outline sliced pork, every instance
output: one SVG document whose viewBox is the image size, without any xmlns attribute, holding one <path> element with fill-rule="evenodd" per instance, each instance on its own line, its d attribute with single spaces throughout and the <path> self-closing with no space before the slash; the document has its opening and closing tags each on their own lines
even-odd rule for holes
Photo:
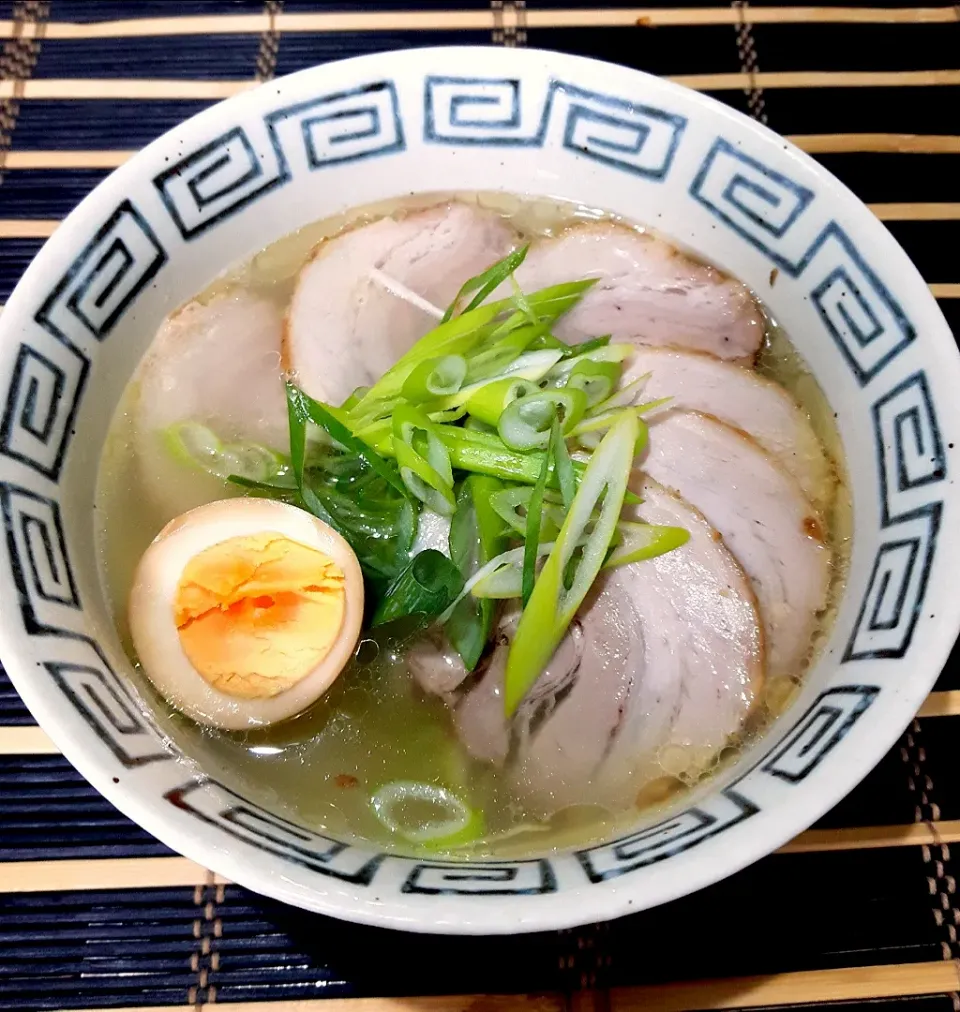
<svg viewBox="0 0 960 1012">
<path fill-rule="evenodd" d="M 700 413 L 672 411 L 651 422 L 649 447 L 642 465 L 652 478 L 670 488 L 699 509 L 720 534 L 753 582 L 765 627 L 770 668 L 772 673 L 796 675 L 809 654 L 818 614 L 826 605 L 831 555 L 823 540 L 823 530 L 797 480 L 746 433 Z"/>
<path fill-rule="evenodd" d="M 555 237 L 535 241 L 515 277 L 525 292 L 579 278 L 599 278 L 577 307 L 559 321 L 554 332 L 563 340 L 574 342 L 590 337 L 611 334 L 614 340 L 657 346 L 671 345 L 710 353 L 724 359 L 751 363 L 765 334 L 762 311 L 745 286 L 714 268 L 697 262 L 653 235 L 610 222 L 595 222 L 573 226 Z"/>
<path fill-rule="evenodd" d="M 762 635 L 753 591 L 742 570 L 703 516 L 648 478 L 637 490 L 646 499 L 640 513 L 649 522 L 684 526 L 692 534 L 688 544 L 664 557 L 616 568 L 600 578 L 545 671 L 523 703 L 509 728 L 503 714 L 502 681 L 514 620 L 506 617 L 483 673 L 456 704 L 455 723 L 462 742 L 477 759 L 505 763 L 522 794 L 558 806 L 587 798 L 614 803 L 624 790 L 662 773 L 661 759 L 670 752 L 670 773 L 700 771 L 740 726 L 752 706 L 763 677 Z"/>
<path fill-rule="evenodd" d="M 246 291 L 231 290 L 205 303 L 195 301 L 187 304 L 164 321 L 138 373 L 138 428 L 147 431 L 164 428 L 180 420 L 193 420 L 209 426 L 223 439 L 255 441 L 284 451 L 289 446 L 286 403 L 280 365 L 281 314 L 273 303 Z"/>
<path fill-rule="evenodd" d="M 173 458 L 164 444 L 164 431 L 176 422 L 193 421 L 210 427 L 223 442 L 244 441 L 259 443 L 286 453 L 289 447 L 286 400 L 280 365 L 281 313 L 272 302 L 246 291 L 230 290 L 206 302 L 192 301 L 165 320 L 135 378 L 136 395 L 132 412 L 135 445 L 144 487 L 163 522 L 185 510 L 224 496 L 223 483 L 198 473 L 192 481 L 184 482 L 182 464 Z"/>
<path fill-rule="evenodd" d="M 706 355 L 667 349 L 641 348 L 631 358 L 622 378 L 624 384 L 648 373 L 641 397 L 644 401 L 671 397 L 670 408 L 695 410 L 712 416 L 746 432 L 795 476 L 807 497 L 822 513 L 828 506 L 836 490 L 837 474 L 806 414 L 786 391 L 776 383 L 751 371 Z"/>
<path fill-rule="evenodd" d="M 455 202 L 400 216 L 383 218 L 324 241 L 300 274 L 287 316 L 284 343 L 285 363 L 304 390 L 316 398 L 341 403 L 356 387 L 372 384 L 438 320 L 428 307 L 447 308 L 465 280 L 478 274 L 511 251 L 517 234 L 500 216 L 473 206 Z M 424 307 L 395 293 L 403 288 L 428 304 Z"/>
<path fill-rule="evenodd" d="M 417 683 L 424 692 L 442 697 L 448 704 L 455 702 L 455 694 L 469 674 L 456 650 L 450 646 L 441 628 L 433 628 L 428 630 L 423 639 L 412 646 L 406 653 L 405 660 L 409 669 Z"/>
</svg>

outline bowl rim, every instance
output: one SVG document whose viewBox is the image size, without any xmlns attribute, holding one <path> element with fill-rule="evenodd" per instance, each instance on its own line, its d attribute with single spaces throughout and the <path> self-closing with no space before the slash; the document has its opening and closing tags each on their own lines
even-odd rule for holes
<svg viewBox="0 0 960 1012">
<path fill-rule="evenodd" d="M 511 896 L 512 907 L 455 896 L 440 896 L 384 899 L 359 898 L 350 903 L 321 889 L 307 888 L 251 861 L 244 853 L 211 845 L 201 827 L 177 827 L 152 797 L 114 780 L 98 758 L 73 740 L 61 715 L 60 697 L 47 697 L 19 648 L 25 633 L 0 623 L 0 656 L 13 684 L 36 719 L 71 764 L 118 810 L 176 852 L 231 882 L 291 905 L 356 923 L 425 933 L 500 934 L 562 929 L 636 912 L 686 895 L 729 876 L 774 851 L 812 824 L 851 790 L 890 749 L 908 725 L 947 660 L 960 627 L 960 595 L 953 601 L 939 601 L 935 636 L 924 644 L 927 659 L 893 695 L 892 708 L 873 718 L 871 747 L 847 756 L 846 764 L 836 764 L 829 790 L 818 793 L 808 790 L 765 808 L 752 823 L 746 847 L 719 857 L 716 848 L 706 860 L 703 852 L 683 881 L 652 887 L 646 879 L 642 897 L 627 878 L 617 884 L 581 885 L 540 896 Z M 42 274 L 51 250 L 72 242 L 73 227 L 108 196 L 119 193 L 127 177 L 137 177 L 152 154 L 214 126 L 226 107 L 238 109 L 273 88 L 279 96 L 285 88 L 313 77 L 332 81 L 343 71 L 374 66 L 393 76 L 421 74 L 420 61 L 432 54 L 482 53 L 493 64 L 504 60 L 521 76 L 530 61 L 546 61 L 550 68 L 582 68 L 590 74 L 617 72 L 667 93 L 698 103 L 720 120 L 729 120 L 787 151 L 817 177 L 831 201 L 850 202 L 865 210 L 863 202 L 847 187 L 804 152 L 766 126 L 708 96 L 646 72 L 596 59 L 536 48 L 499 49 L 483 46 L 441 46 L 415 48 L 348 58 L 314 66 L 245 90 L 200 112 L 161 135 L 109 175 L 75 207 L 28 267 L 7 303 L 15 307 L 30 298 L 29 290 Z M 960 354 L 935 334 L 934 354 L 950 360 L 960 379 Z M 10 311 L 0 317 L 0 341 L 10 341 Z M 927 308 L 943 318 L 935 300 L 925 285 Z M 455 918 L 436 923 L 436 915 L 443 908 Z M 893 247 L 903 252 L 894 238 L 884 229 Z"/>
</svg>

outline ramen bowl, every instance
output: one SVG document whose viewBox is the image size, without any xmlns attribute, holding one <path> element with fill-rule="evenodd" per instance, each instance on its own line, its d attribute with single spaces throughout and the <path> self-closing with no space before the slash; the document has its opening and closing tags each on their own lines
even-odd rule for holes
<svg viewBox="0 0 960 1012">
<path fill-rule="evenodd" d="M 236 883 L 300 907 L 359 922 L 417 931 L 484 934 L 554 929 L 623 915 L 677 898 L 745 867 L 808 827 L 867 774 L 907 725 L 941 670 L 957 632 L 960 600 L 950 587 L 960 564 L 951 455 L 960 431 L 960 364 L 951 334 L 917 269 L 866 207 L 815 162 L 770 130 L 695 92 L 622 67 L 531 49 L 444 48 L 379 55 L 325 65 L 250 90 L 193 118 L 151 144 L 103 182 L 63 223 L 23 276 L 0 322 L 0 485 L 5 529 L 0 574 L 9 587 L 0 619 L 0 656 L 25 703 L 67 758 L 120 810 L 168 846 Z M 834 409 L 849 469 L 854 535 L 846 589 L 827 643 L 789 707 L 765 736 L 674 808 L 642 819 L 616 839 L 516 860 L 453 861 L 402 857 L 312 831 L 224 785 L 200 757 L 180 754 L 136 688 L 101 586 L 92 516 L 98 465 L 111 415 L 161 320 L 231 265 L 306 223 L 411 192 L 493 190 L 582 202 L 651 226 L 749 284 L 792 338 Z"/>
</svg>

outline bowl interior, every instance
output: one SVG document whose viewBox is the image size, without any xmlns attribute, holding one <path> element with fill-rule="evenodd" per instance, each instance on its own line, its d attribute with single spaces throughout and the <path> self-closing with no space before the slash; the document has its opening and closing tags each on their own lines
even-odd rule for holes
<svg viewBox="0 0 960 1012">
<path fill-rule="evenodd" d="M 869 211 L 811 160 L 759 125 L 697 94 L 623 68 L 537 51 L 439 49 L 362 58 L 306 71 L 230 100 L 165 135 L 107 180 L 71 215 L 28 271 L 4 312 L 0 340 L 0 387 L 8 391 L 0 435 L 0 486 L 6 535 L 0 567 L 17 589 L 17 604 L 0 614 L 0 651 L 17 689 L 68 758 L 117 806 L 170 846 L 251 888 L 312 909 L 374 923 L 437 931 L 512 931 L 564 926 L 612 916 L 674 898 L 742 867 L 805 828 L 863 776 L 906 725 L 938 673 L 956 633 L 960 603 L 948 588 L 960 551 L 945 514 L 955 507 L 948 462 L 960 421 L 954 397 L 960 370 L 951 335 L 916 270 Z M 855 538 L 846 593 L 828 644 L 790 710 L 757 746 L 674 811 L 616 841 L 537 859 L 454 864 L 393 857 L 324 837 L 285 820 L 242 797 L 177 752 L 137 697 L 101 590 L 91 516 L 100 451 L 118 399 L 162 318 L 229 266 L 302 225 L 368 203 L 416 192 L 492 189 L 583 202 L 651 226 L 740 278 L 757 292 L 798 347 L 837 414 L 854 502 Z"/>
</svg>

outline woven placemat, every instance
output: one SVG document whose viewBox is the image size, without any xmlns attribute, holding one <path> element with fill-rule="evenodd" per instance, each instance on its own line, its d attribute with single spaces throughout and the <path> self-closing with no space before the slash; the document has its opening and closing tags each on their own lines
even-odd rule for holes
<svg viewBox="0 0 960 1012">
<path fill-rule="evenodd" d="M 960 1011 L 960 951 L 952 843 L 960 839 L 960 665 L 952 660 L 911 729 L 861 786 L 816 826 L 779 852 L 735 877 L 673 904 L 606 925 L 509 939 L 428 938 L 351 926 L 282 906 L 220 880 L 162 846 L 108 805 L 52 747 L 0 672 L 0 969 L 0 1010 L 203 1008 L 222 1002 L 247 1011 L 345 1009 L 349 1012 L 528 1009 L 668 1010 L 800 1006 L 828 1002 Z M 433 44 L 528 45 L 599 57 L 677 79 L 767 123 L 808 151 L 867 201 L 916 262 L 957 334 L 960 324 L 960 6 L 891 4 L 712 6 L 446 0 L 436 3 L 251 0 L 23 0 L 0 7 L 0 303 L 60 219 L 94 186 L 136 149 L 195 112 L 259 80 L 346 56 Z"/>
</svg>

